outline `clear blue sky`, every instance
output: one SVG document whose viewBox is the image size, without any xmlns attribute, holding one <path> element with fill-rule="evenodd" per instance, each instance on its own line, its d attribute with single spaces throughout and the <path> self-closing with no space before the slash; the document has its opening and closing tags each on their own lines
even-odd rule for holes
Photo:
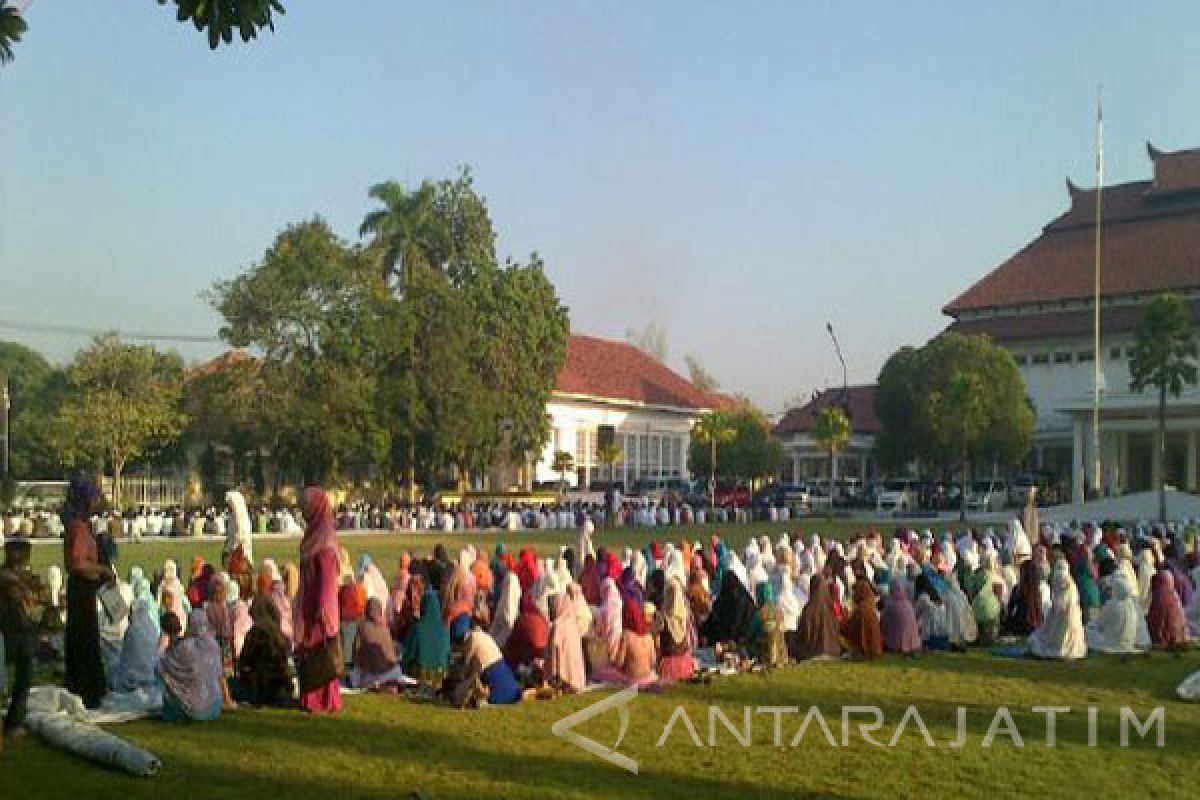
<svg viewBox="0 0 1200 800">
<path fill-rule="evenodd" d="M 0 72 L 0 318 L 199 334 L 215 332 L 218 321 L 198 293 L 256 260 L 284 225 L 319 211 L 349 238 L 368 207 L 366 187 L 387 177 L 415 183 L 471 163 L 500 233 L 500 257 L 540 251 L 579 331 L 614 337 L 656 318 L 667 329 L 672 363 L 696 352 L 729 391 L 745 392 L 768 409 L 842 377 L 823 327 L 832 320 L 842 340 L 853 383 L 873 380 L 885 357 L 899 345 L 922 342 L 945 324 L 940 307 L 1022 245 L 1067 204 L 1064 175 L 1090 185 L 1095 86 L 1104 81 L 1108 172 L 1115 181 L 1147 177 L 1146 138 L 1167 149 L 1200 145 L 1200 5 L 1195 3 L 1065 2 L 836 4 L 801 2 L 437 2 L 290 0 L 273 36 L 217 51 L 152 0 L 35 0 L 15 62 Z M 80 340 L 0 332 L 63 360 Z M 181 347 L 190 359 L 216 348 Z"/>
</svg>

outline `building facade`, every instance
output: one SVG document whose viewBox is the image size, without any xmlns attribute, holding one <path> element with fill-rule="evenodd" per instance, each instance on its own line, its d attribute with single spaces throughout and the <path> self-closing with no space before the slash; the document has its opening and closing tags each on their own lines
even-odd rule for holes
<svg viewBox="0 0 1200 800">
<path fill-rule="evenodd" d="M 784 483 L 797 484 L 829 479 L 830 475 L 829 455 L 812 437 L 811 432 L 818 413 L 831 405 L 841 406 L 847 413 L 851 424 L 851 439 L 845 448 L 834 458 L 833 475 L 835 480 L 854 478 L 865 484 L 877 478 L 873 451 L 880 424 L 874 409 L 875 385 L 866 385 L 826 390 L 815 395 L 810 402 L 799 408 L 789 410 L 775 427 L 773 432 L 783 448 L 784 456 L 780 477 Z"/>
<path fill-rule="evenodd" d="M 967 334 L 985 334 L 1009 350 L 1022 373 L 1038 419 L 1029 467 L 1051 475 L 1078 501 L 1092 486 L 1109 495 L 1148 490 L 1160 482 L 1154 453 L 1158 444 L 1156 392 L 1132 393 L 1129 388 L 1134 334 L 1150 300 L 1167 291 L 1183 295 L 1191 305 L 1193 322 L 1200 325 L 1200 149 L 1165 153 L 1148 144 L 1153 179 L 1105 187 L 1101 199 L 1100 257 L 1101 337 L 1098 351 L 1093 336 L 1097 192 L 1067 183 L 1071 208 L 1045 226 L 1039 236 L 946 306 L 943 312 L 955 319 L 948 329 Z M 1197 491 L 1197 451 L 1200 432 L 1200 390 L 1192 386 L 1179 398 L 1169 398 L 1164 478 L 1176 489 Z M 1099 459 L 1092 442 L 1093 389 L 1097 364 L 1101 375 Z"/>
<path fill-rule="evenodd" d="M 638 480 L 688 479 L 688 454 L 692 424 L 703 413 L 724 406 L 729 401 L 721 395 L 701 390 L 654 358 L 631 344 L 576 334 L 571 336 L 566 359 L 547 407 L 552 433 L 534 465 L 534 480 L 539 483 L 557 482 L 560 476 L 553 469 L 555 451 L 565 451 L 573 457 L 576 469 L 566 477 L 570 487 L 587 488 L 598 482 L 615 482 L 629 489 Z M 621 452 L 613 465 L 602 464 L 597 454 L 603 444 L 613 442 Z"/>
</svg>

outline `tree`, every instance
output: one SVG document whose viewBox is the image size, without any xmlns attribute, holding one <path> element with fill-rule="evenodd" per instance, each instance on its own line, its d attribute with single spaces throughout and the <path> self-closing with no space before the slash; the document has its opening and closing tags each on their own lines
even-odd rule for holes
<svg viewBox="0 0 1200 800">
<path fill-rule="evenodd" d="M 182 383 L 182 360 L 175 354 L 164 354 L 149 346 L 124 344 L 114 335 L 98 336 L 89 347 L 79 353 L 67 370 L 70 392 L 59 412 L 57 428 L 65 461 L 71 465 L 100 467 L 107 466 L 113 477 L 113 506 L 120 508 L 120 480 L 126 466 L 170 442 L 182 433 L 186 418 L 180 407 Z"/>
<path fill-rule="evenodd" d="M 552 469 L 559 474 L 560 480 L 560 495 L 564 495 L 566 491 L 566 474 L 574 469 L 574 459 L 570 452 L 559 450 L 554 453 L 552 465 Z"/>
<path fill-rule="evenodd" d="M 264 29 L 274 30 L 274 14 L 286 14 L 283 4 L 277 0 L 156 0 L 160 6 L 172 2 L 177 8 L 176 19 L 181 22 L 191 22 L 197 31 L 206 32 L 210 49 L 216 49 L 222 42 L 229 44 L 236 30 L 243 42 L 248 42 Z M 0 65 L 13 59 L 12 47 L 27 30 L 27 24 L 19 10 L 8 0 L 0 0 Z"/>
<path fill-rule="evenodd" d="M 615 481 L 614 468 L 616 462 L 621 458 L 622 452 L 622 447 L 614 442 L 609 444 L 602 446 L 597 449 L 597 460 L 606 466 L 608 479 L 611 482 Z"/>
<path fill-rule="evenodd" d="M 21 344 L 10 342 L 0 342 L 0 384 L 6 381 L 10 399 L 9 422 L 9 471 L 14 477 L 26 479 L 55 477 L 63 473 L 63 468 L 54 440 L 54 422 L 67 386 L 64 370 L 53 367 L 37 352 Z"/>
<path fill-rule="evenodd" d="M 964 336 L 951 332 L 938 336 L 919 349 L 903 348 L 888 359 L 879 375 L 874 407 L 883 427 L 877 441 L 877 456 L 881 463 L 894 468 L 918 459 L 926 468 L 950 469 L 981 458 L 1003 466 L 1018 463 L 1028 450 L 1035 418 L 1019 371 L 1009 352 L 982 336 Z"/>
<path fill-rule="evenodd" d="M 1144 317 L 1136 332 L 1134 351 L 1130 364 L 1131 391 L 1141 393 L 1150 387 L 1158 390 L 1158 444 L 1155 455 L 1160 482 L 1158 487 L 1161 522 L 1166 523 L 1166 479 L 1164 467 L 1165 453 L 1167 396 L 1179 398 L 1185 386 L 1197 384 L 1197 348 L 1189 305 L 1183 297 L 1175 294 L 1163 294 L 1155 298 L 1148 306 Z"/>
<path fill-rule="evenodd" d="M 266 407 L 266 390 L 259 361 L 243 351 L 234 350 L 215 360 L 190 371 L 184 384 L 184 409 L 190 419 L 185 438 L 192 443 L 205 445 L 207 450 L 218 444 L 228 446 L 230 450 L 235 485 L 248 481 L 261 482 L 262 477 L 260 473 L 262 448 L 270 446 L 268 411 Z M 215 498 L 219 488 L 215 481 L 206 481 L 206 490 Z M 214 462 L 213 475 L 218 474 Z M 211 458 L 216 459 L 215 450 Z"/>
<path fill-rule="evenodd" d="M 709 457 L 708 461 L 710 500 L 710 506 L 715 507 L 715 498 L 718 454 L 719 446 L 733 442 L 738 436 L 738 430 L 723 411 L 716 410 L 703 415 L 695 421 L 692 427 L 692 438 L 698 445 L 707 445 Z M 697 455 L 694 451 L 691 459 L 694 466 L 699 466 Z"/>
<path fill-rule="evenodd" d="M 4 0 L 0 0 L 0 64 L 11 62 L 14 56 L 12 48 L 21 38 L 27 29 L 27 24 L 18 9 Z"/>
<path fill-rule="evenodd" d="M 666 363 L 668 355 L 668 350 L 666 332 L 662 325 L 654 320 L 650 320 L 643 329 L 637 330 L 630 328 L 626 330 L 626 340 L 653 357 L 660 362 Z"/>
<path fill-rule="evenodd" d="M 960 371 L 952 375 L 947 383 L 931 392 L 928 399 L 931 418 L 942 421 L 935 430 L 940 436 L 940 446 L 949 454 L 957 453 L 960 466 L 961 484 L 961 519 L 966 519 L 968 490 L 970 479 L 970 457 L 972 445 L 978 440 L 988 423 L 984 394 L 985 388 L 978 374 Z"/>
<path fill-rule="evenodd" d="M 335 480 L 364 473 L 369 464 L 382 462 L 389 451 L 394 424 L 377 402 L 385 379 L 383 352 L 389 335 L 382 309 L 386 300 L 386 286 L 367 253 L 342 241 L 320 217 L 284 229 L 256 264 L 235 278 L 215 284 L 207 297 L 224 319 L 220 335 L 234 347 L 253 347 L 260 355 L 259 371 L 253 384 L 228 387 L 233 394 L 221 399 L 251 416 L 240 421 L 247 424 L 257 417 L 259 430 L 269 432 L 265 442 L 283 468 L 300 480 Z M 261 412 L 249 411 L 256 404 Z"/>
<path fill-rule="evenodd" d="M 852 431 L 850 421 L 842 408 L 837 406 L 828 406 L 817 414 L 811 432 L 811 436 L 829 456 L 830 506 L 832 511 L 832 501 L 835 491 L 834 483 L 835 479 L 834 465 L 836 454 L 842 450 L 850 440 Z"/>
<path fill-rule="evenodd" d="M 685 356 L 685 362 L 688 372 L 690 382 L 699 389 L 703 391 L 710 392 L 716 391 L 719 387 L 719 383 L 713 375 L 707 371 L 697 356 L 689 354 Z"/>
</svg>

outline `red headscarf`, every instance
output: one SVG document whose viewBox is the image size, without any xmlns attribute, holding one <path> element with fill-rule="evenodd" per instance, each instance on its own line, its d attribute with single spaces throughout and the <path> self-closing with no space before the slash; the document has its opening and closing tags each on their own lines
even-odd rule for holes
<svg viewBox="0 0 1200 800">
<path fill-rule="evenodd" d="M 531 549 L 527 548 L 521 551 L 519 561 L 516 568 L 516 571 L 522 591 L 528 591 L 535 584 L 539 574 L 537 559 L 535 552 Z"/>
<path fill-rule="evenodd" d="M 643 607 L 632 594 L 622 593 L 622 628 L 638 635 L 646 635 L 648 630 Z"/>
</svg>

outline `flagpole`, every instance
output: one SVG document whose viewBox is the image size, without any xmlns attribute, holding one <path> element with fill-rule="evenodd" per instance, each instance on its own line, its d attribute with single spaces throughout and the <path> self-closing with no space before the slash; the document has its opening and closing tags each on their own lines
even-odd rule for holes
<svg viewBox="0 0 1200 800">
<path fill-rule="evenodd" d="M 1102 206 L 1104 175 L 1102 98 L 1102 83 L 1097 92 L 1096 143 L 1096 190 L 1095 213 L 1093 334 L 1094 334 L 1092 434 L 1093 462 L 1093 473 L 1092 488 L 1098 497 L 1101 489 L 1101 475 L 1102 463 L 1100 447 L 1101 337 L 1101 256 Z"/>
</svg>

